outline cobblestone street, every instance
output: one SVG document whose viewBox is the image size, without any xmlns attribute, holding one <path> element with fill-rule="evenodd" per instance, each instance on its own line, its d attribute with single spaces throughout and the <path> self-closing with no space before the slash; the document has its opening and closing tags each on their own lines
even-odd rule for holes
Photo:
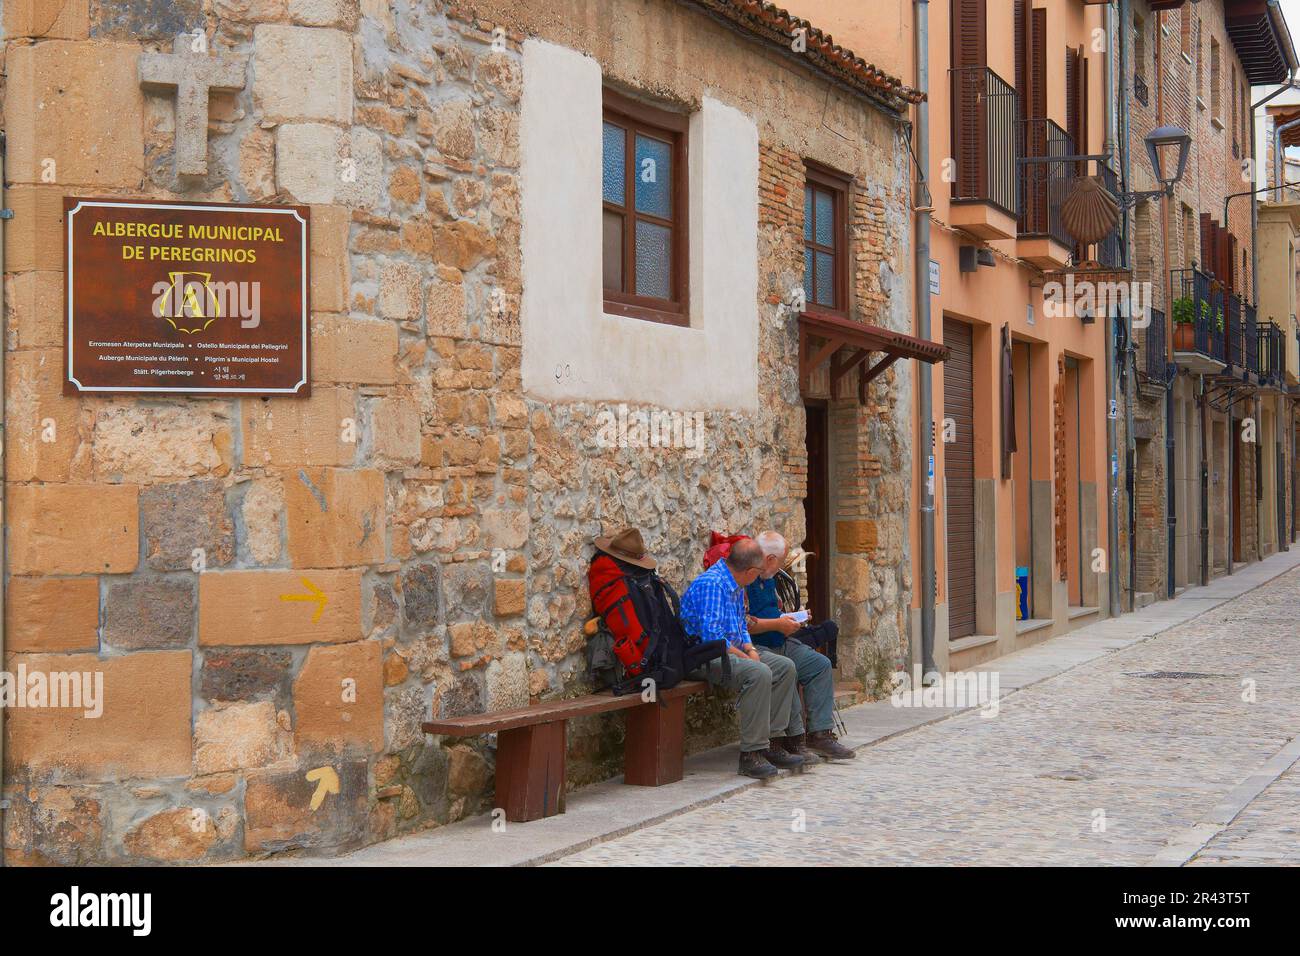
<svg viewBox="0 0 1300 956">
<path fill-rule="evenodd" d="M 1300 724 L 1297 619 L 1300 608 L 1300 569 L 1295 570 L 1156 637 L 1006 696 L 995 717 L 971 710 L 864 748 L 853 762 L 815 767 L 564 858 L 559 865 L 664 864 L 1001 864 L 1008 865 L 1185 863 L 1196 865 L 1300 864 L 1300 771 L 1291 766 L 1298 753 L 1292 741 Z"/>
</svg>

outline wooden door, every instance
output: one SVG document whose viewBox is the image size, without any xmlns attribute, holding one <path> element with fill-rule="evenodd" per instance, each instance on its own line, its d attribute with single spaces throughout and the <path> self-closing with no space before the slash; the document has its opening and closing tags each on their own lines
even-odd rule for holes
<svg viewBox="0 0 1300 956">
<path fill-rule="evenodd" d="M 943 418 L 952 420 L 955 427 L 955 440 L 944 444 L 945 476 L 945 519 L 947 542 L 947 566 L 949 637 L 954 639 L 974 634 L 976 625 L 973 395 L 972 331 L 969 325 L 945 318 L 943 325 L 944 344 L 951 350 L 943 364 L 944 396 Z"/>
<path fill-rule="evenodd" d="M 808 480 L 807 495 L 803 501 L 806 527 L 806 537 L 801 546 L 816 556 L 806 559 L 808 607 L 815 622 L 831 618 L 830 595 L 830 544 L 828 530 L 829 498 L 829 460 L 827 414 L 825 404 L 806 404 L 806 447 L 808 462 Z"/>
</svg>

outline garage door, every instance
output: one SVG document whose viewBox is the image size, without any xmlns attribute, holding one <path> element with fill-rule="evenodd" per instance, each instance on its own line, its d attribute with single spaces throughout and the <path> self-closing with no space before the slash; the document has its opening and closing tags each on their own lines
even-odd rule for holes
<svg viewBox="0 0 1300 956">
<path fill-rule="evenodd" d="M 976 621 L 975 588 L 974 446 L 973 425 L 972 338 L 971 326 L 945 318 L 943 328 L 944 342 L 950 351 L 943 364 L 944 394 L 944 419 L 951 419 L 955 427 L 955 440 L 944 443 L 945 467 L 948 605 L 950 640 L 974 634 Z"/>
</svg>

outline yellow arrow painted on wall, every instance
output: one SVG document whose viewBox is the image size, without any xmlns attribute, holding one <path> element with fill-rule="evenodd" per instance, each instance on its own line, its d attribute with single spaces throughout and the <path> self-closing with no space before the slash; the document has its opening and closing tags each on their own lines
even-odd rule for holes
<svg viewBox="0 0 1300 956">
<path fill-rule="evenodd" d="M 338 794 L 340 790 L 340 784 L 337 774 L 331 766 L 323 766 L 310 771 L 305 775 L 308 782 L 317 782 L 317 787 L 311 799 L 310 809 L 315 812 L 322 804 L 329 793 Z"/>
<path fill-rule="evenodd" d="M 328 602 L 328 596 L 305 577 L 300 579 L 304 586 L 312 593 L 306 594 L 280 594 L 280 600 L 285 601 L 314 602 L 318 605 L 312 619 L 313 624 L 318 622 Z"/>
</svg>

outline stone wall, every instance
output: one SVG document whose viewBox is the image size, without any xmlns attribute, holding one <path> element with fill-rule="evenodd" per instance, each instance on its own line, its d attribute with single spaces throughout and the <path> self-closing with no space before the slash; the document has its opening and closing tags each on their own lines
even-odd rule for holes
<svg viewBox="0 0 1300 956">
<path fill-rule="evenodd" d="M 802 280 L 802 156 L 854 173 L 855 314 L 896 329 L 908 329 L 906 153 L 892 118 L 712 20 L 668 1 L 481 3 L 473 9 L 373 0 L 230 0 L 178 2 L 6 2 L 4 118 L 11 148 L 5 252 L 8 534 L 7 668 L 103 671 L 104 716 L 90 721 L 60 710 L 9 710 L 6 721 L 5 857 L 15 864 L 223 860 L 287 850 L 335 852 L 486 810 L 491 804 L 493 741 L 426 738 L 421 719 L 510 707 L 588 690 L 580 628 L 589 606 L 584 574 L 593 536 L 638 525 L 670 582 L 682 588 L 698 567 L 709 529 L 775 527 L 800 540 L 805 474 L 796 331 L 781 302 Z M 707 91 L 755 119 L 765 166 L 778 155 L 786 177 L 761 199 L 757 301 L 760 325 L 757 414 L 702 408 L 708 453 L 601 446 L 602 401 L 540 402 L 521 386 L 520 109 L 524 37 L 537 35 L 587 53 L 626 86 L 691 105 Z M 311 207 L 312 393 L 310 399 L 67 398 L 61 395 L 62 195 L 309 203 Z M 867 405 L 839 398 L 842 535 L 835 579 L 851 674 L 865 678 L 900 659 L 908 596 L 905 481 L 910 465 L 907 371 L 896 367 L 871 386 Z M 246 88 L 211 96 L 205 177 L 176 177 L 174 97 L 139 89 L 136 57 L 199 30 L 211 51 L 248 57 Z M 570 786 L 618 772 L 622 721 L 617 715 L 570 724 Z M 714 697 L 694 703 L 687 717 L 692 749 L 735 738 L 732 705 Z M 311 584 L 329 601 L 317 622 L 309 604 L 281 600 Z M 311 809 L 321 767 L 338 777 L 338 792 Z M 638 40 L 626 27 L 650 16 L 657 24 Z"/>
</svg>

